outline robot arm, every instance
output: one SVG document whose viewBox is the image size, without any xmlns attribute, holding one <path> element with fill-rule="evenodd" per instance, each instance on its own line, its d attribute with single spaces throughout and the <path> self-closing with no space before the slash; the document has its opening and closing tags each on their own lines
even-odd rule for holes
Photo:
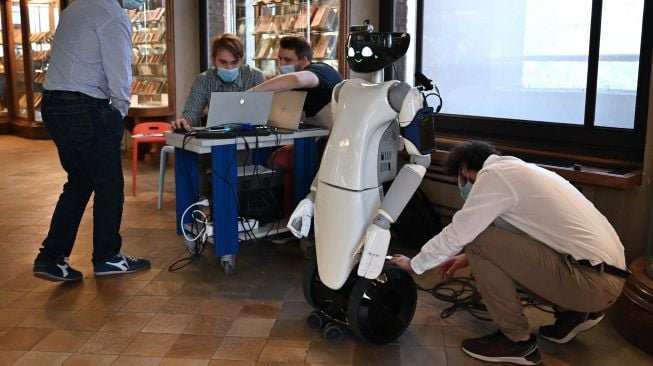
<svg viewBox="0 0 653 366">
<path fill-rule="evenodd" d="M 295 237 L 300 238 L 305 237 L 308 235 L 310 228 L 314 211 L 314 205 L 317 175 L 316 176 L 311 185 L 309 194 L 305 198 L 300 201 L 291 215 L 288 222 L 287 227 Z"/>
<path fill-rule="evenodd" d="M 420 92 L 415 88 L 411 88 L 406 94 L 402 102 L 398 120 L 401 127 L 406 127 L 412 123 L 419 110 L 424 106 L 424 98 Z"/>
<path fill-rule="evenodd" d="M 368 228 L 361 244 L 362 254 L 357 273 L 360 276 L 371 279 L 378 277 L 383 268 L 390 240 L 389 228 L 397 219 L 420 184 L 431 161 L 430 154 L 421 154 L 418 148 L 409 140 L 402 137 L 403 146 L 410 155 L 410 163 L 403 166 L 390 188 L 373 222 Z M 422 97 L 415 89 L 411 89 L 403 101 L 399 119 L 400 123 L 409 120 L 402 125 L 406 126 L 412 122 L 415 115 L 420 108 Z M 408 113 L 415 113 L 408 118 Z M 412 91 L 417 92 L 416 96 Z"/>
</svg>

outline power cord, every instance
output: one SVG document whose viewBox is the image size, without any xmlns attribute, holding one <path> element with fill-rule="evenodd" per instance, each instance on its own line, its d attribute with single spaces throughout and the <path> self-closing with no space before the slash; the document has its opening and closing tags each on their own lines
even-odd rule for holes
<svg viewBox="0 0 653 366">
<path fill-rule="evenodd" d="M 200 257 L 203 251 L 208 238 L 213 235 L 213 226 L 209 215 L 205 214 L 201 209 L 196 209 L 191 212 L 191 231 L 196 231 L 197 233 L 196 237 L 191 237 L 188 235 L 184 224 L 186 215 L 190 209 L 197 206 L 204 207 L 209 207 L 209 199 L 204 199 L 204 200 L 196 202 L 187 207 L 181 216 L 180 221 L 180 225 L 182 234 L 186 240 L 187 246 L 187 251 L 191 254 L 188 256 L 178 260 L 173 263 L 168 267 L 168 271 L 172 272 L 180 269 L 188 265 Z"/>
<path fill-rule="evenodd" d="M 482 299 L 480 293 L 475 285 L 475 279 L 472 277 L 456 277 L 449 280 L 441 282 L 430 288 L 424 288 L 416 284 L 417 289 L 429 293 L 439 300 L 453 304 L 442 310 L 440 314 L 441 318 L 446 318 L 461 310 L 467 311 L 472 317 L 485 321 L 492 321 L 488 314 L 487 307 L 482 303 Z M 534 298 L 524 291 L 518 289 L 518 296 L 523 306 L 532 306 L 537 309 L 544 312 L 551 313 L 555 312 L 549 306 L 538 303 Z"/>
<path fill-rule="evenodd" d="M 429 293 L 439 300 L 453 304 L 442 310 L 440 314 L 441 318 L 446 318 L 452 315 L 457 311 L 462 310 L 466 310 L 469 314 L 478 319 L 485 321 L 490 321 L 490 318 L 482 315 L 487 313 L 487 308 L 481 302 L 481 297 L 474 283 L 473 278 L 467 277 L 456 277 L 449 280 L 441 282 L 429 289 L 420 286 L 416 284 L 417 289 Z"/>
</svg>

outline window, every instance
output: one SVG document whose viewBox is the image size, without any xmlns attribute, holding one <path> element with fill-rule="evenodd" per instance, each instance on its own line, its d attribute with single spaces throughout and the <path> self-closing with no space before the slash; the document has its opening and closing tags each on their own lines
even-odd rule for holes
<svg viewBox="0 0 653 366">
<path fill-rule="evenodd" d="M 586 154 L 641 160 L 643 149 L 651 65 L 651 24 L 653 8 L 649 0 L 508 0 L 496 1 L 474 0 L 424 0 L 418 2 L 418 38 L 417 68 L 437 84 L 445 101 L 437 129 L 467 136 L 528 142 L 555 149 L 582 152 Z"/>
</svg>

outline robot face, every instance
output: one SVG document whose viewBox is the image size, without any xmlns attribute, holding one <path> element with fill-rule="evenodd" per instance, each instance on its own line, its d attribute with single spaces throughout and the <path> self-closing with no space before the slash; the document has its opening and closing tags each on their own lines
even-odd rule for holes
<svg viewBox="0 0 653 366">
<path fill-rule="evenodd" d="M 406 33 L 378 32 L 353 32 L 348 35 L 347 46 L 347 61 L 349 66 L 353 71 L 365 73 L 378 71 L 390 65 L 404 55 L 407 50 L 410 40 L 410 36 Z"/>
</svg>

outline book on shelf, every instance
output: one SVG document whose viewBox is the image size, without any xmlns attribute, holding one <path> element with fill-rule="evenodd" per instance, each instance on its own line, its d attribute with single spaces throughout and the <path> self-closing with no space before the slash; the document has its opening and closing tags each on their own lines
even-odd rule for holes
<svg viewBox="0 0 653 366">
<path fill-rule="evenodd" d="M 268 33 L 278 33 L 282 32 L 282 25 L 283 19 L 281 15 L 277 15 L 273 17 L 267 30 Z"/>
<path fill-rule="evenodd" d="M 271 42 L 270 46 L 270 50 L 267 58 L 275 59 L 278 58 L 278 54 L 280 46 L 279 45 L 279 40 L 275 39 L 274 38 Z"/>
<path fill-rule="evenodd" d="M 40 109 L 41 104 L 42 100 L 42 94 L 38 92 L 34 92 L 33 94 L 33 98 L 34 108 L 36 109 Z"/>
<path fill-rule="evenodd" d="M 329 35 L 329 37 L 327 45 L 326 44 L 325 58 L 330 59 L 336 59 L 338 55 L 337 54 L 338 46 L 337 48 L 338 41 L 337 36 L 333 35 Z"/>
<path fill-rule="evenodd" d="M 271 43 L 271 39 L 267 38 L 265 38 L 260 42 L 258 51 L 256 54 L 256 58 L 259 59 L 265 58 L 268 52 L 269 52 L 269 48 Z"/>
<path fill-rule="evenodd" d="M 337 57 L 337 36 L 333 35 L 325 34 L 320 37 L 316 47 L 315 46 L 314 58 L 320 58 L 333 59 Z"/>
<path fill-rule="evenodd" d="M 314 26 L 316 30 L 317 29 L 325 31 L 332 31 L 337 30 L 338 24 L 338 16 L 337 9 L 329 6 L 326 6 L 324 14 L 321 18 L 319 22 Z"/>
<path fill-rule="evenodd" d="M 43 84 L 45 81 L 46 75 L 45 71 L 41 72 L 35 72 L 33 78 L 34 83 Z"/>
<path fill-rule="evenodd" d="M 330 35 L 324 35 L 320 36 L 314 49 L 314 57 L 317 58 L 324 58 L 326 53 L 326 48 L 329 36 Z"/>
<path fill-rule="evenodd" d="M 291 31 L 293 29 L 296 19 L 296 15 L 294 14 L 288 14 L 286 15 L 285 16 L 284 21 L 282 24 L 282 31 L 285 32 Z"/>
<path fill-rule="evenodd" d="M 313 17 L 313 19 L 311 23 L 311 27 L 314 28 L 319 27 L 323 18 L 325 17 L 325 14 L 329 7 L 328 5 L 320 5 L 317 10 Z"/>
<path fill-rule="evenodd" d="M 258 23 L 255 27 L 254 33 L 261 33 L 266 32 L 269 27 L 270 23 L 272 19 L 272 15 L 268 14 L 267 15 L 263 15 L 259 17 Z"/>
<path fill-rule="evenodd" d="M 307 26 L 308 22 L 307 18 L 308 14 L 305 10 L 302 10 L 298 16 L 298 17 L 293 27 L 293 29 L 298 30 L 305 29 Z"/>
</svg>

